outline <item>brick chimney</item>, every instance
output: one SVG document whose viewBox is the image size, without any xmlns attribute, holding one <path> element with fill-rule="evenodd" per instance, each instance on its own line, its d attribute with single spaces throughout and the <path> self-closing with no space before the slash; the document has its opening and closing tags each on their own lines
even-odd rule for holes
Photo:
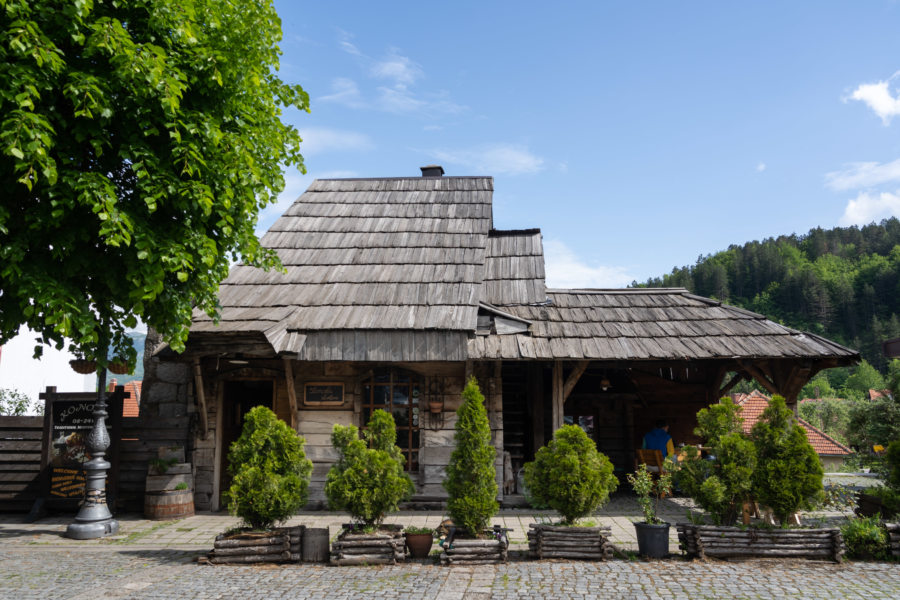
<svg viewBox="0 0 900 600">
<path fill-rule="evenodd" d="M 420 167 L 422 173 L 422 177 L 439 177 L 443 176 L 445 172 L 442 166 L 438 165 L 428 165 L 426 166 Z"/>
</svg>

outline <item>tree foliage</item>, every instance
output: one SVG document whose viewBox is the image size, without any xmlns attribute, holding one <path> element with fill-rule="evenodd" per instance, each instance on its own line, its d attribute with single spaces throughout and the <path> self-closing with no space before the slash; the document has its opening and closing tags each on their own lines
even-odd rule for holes
<svg viewBox="0 0 900 600">
<path fill-rule="evenodd" d="M 799 510 L 809 508 L 823 495 L 823 467 L 804 430 L 794 419 L 793 412 L 787 407 L 783 397 L 775 395 L 752 430 L 751 436 L 757 451 L 757 466 L 753 476 L 753 487 L 755 498 L 761 503 L 772 508 L 774 515 L 782 524 L 787 523 L 788 517 Z"/>
<path fill-rule="evenodd" d="M 803 235 L 791 235 L 734 245 L 723 251 L 699 257 L 694 265 L 675 268 L 670 274 L 650 279 L 641 285 L 652 287 L 685 287 L 693 292 L 761 313 L 790 326 L 820 334 L 856 349 L 877 369 L 883 372 L 886 364 L 881 351 L 881 342 L 900 334 L 900 219 L 891 218 L 861 227 L 854 226 L 827 230 L 816 228 Z"/>
<path fill-rule="evenodd" d="M 742 431 L 741 409 L 726 396 L 720 402 L 698 412 L 697 416 L 698 426 L 695 431 L 709 449 L 710 458 L 703 458 L 697 447 L 685 446 L 685 455 L 675 476 L 678 486 L 696 501 L 698 505 L 708 512 L 716 523 L 729 525 L 734 523 L 744 502 L 750 498 L 752 486 L 752 478 L 757 466 L 756 450 L 752 442 L 746 439 Z"/>
<path fill-rule="evenodd" d="M 394 418 L 384 410 L 379 409 L 374 411 L 364 434 L 365 441 L 360 438 L 356 426 L 333 425 L 332 443 L 339 455 L 338 461 L 331 467 L 327 476 L 325 491 L 331 510 L 347 510 L 355 520 L 370 528 L 380 525 L 388 512 L 397 509 L 400 502 L 411 496 L 414 491 L 414 485 L 408 474 L 403 471 L 405 463 L 401 449 L 396 446 L 396 431 Z"/>
<path fill-rule="evenodd" d="M 16 389 L 0 388 L 0 415 L 11 416 L 17 416 L 26 415 L 30 413 L 38 414 L 42 414 L 43 410 L 42 404 L 37 402 L 32 402 L 27 395 Z"/>
<path fill-rule="evenodd" d="M 491 433 L 483 396 L 474 377 L 470 377 L 462 393 L 463 403 L 457 411 L 454 440 L 455 446 L 446 470 L 447 476 L 442 484 L 448 493 L 448 511 L 454 523 L 477 537 L 486 528 L 490 519 L 500 509 L 497 500 L 498 488 L 494 463 L 496 452 L 491 443 Z"/>
<path fill-rule="evenodd" d="M 537 501 L 558 511 L 566 524 L 573 524 L 576 520 L 589 514 L 603 504 L 619 484 L 613 472 L 613 465 L 606 456 L 598 451 L 595 444 L 578 425 L 565 425 L 556 431 L 550 443 L 537 451 L 534 461 L 525 465 L 525 483 L 530 493 Z"/>
<path fill-rule="evenodd" d="M 259 209 L 274 201 L 283 186 L 282 167 L 295 164 L 303 171 L 298 132 L 280 121 L 282 105 L 308 110 L 308 95 L 298 86 L 284 84 L 277 75 L 281 26 L 270 0 L 77 0 L 0 0 L 0 221 L 0 343 L 12 337 L 23 323 L 50 342 L 106 364 L 108 348 L 134 365 L 135 353 L 124 331 L 139 319 L 162 334 L 176 350 L 183 347 L 193 307 L 215 314 L 217 287 L 234 259 L 266 268 L 278 265 L 275 254 L 262 248 L 253 232 Z"/>
<path fill-rule="evenodd" d="M 306 503 L 312 464 L 303 451 L 305 440 L 265 406 L 257 406 L 250 410 L 245 417 L 241 435 L 232 445 L 228 454 L 229 472 L 233 476 L 232 484 L 225 495 L 231 513 L 242 518 L 245 524 L 255 529 L 264 529 L 291 517 Z"/>
</svg>

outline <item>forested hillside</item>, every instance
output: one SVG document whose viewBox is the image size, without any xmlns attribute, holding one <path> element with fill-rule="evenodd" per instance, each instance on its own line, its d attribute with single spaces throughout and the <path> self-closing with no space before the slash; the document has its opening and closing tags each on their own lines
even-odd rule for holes
<svg viewBox="0 0 900 600">
<path fill-rule="evenodd" d="M 788 326 L 817 333 L 860 351 L 865 359 L 885 374 L 887 365 L 881 351 L 881 343 L 885 338 L 900 337 L 900 221 L 892 218 L 869 226 L 811 230 L 805 235 L 783 236 L 731 246 L 726 250 L 698 258 L 696 264 L 674 269 L 671 274 L 632 285 L 644 287 L 684 287 L 699 295 L 710 297 L 763 314 Z"/>
</svg>

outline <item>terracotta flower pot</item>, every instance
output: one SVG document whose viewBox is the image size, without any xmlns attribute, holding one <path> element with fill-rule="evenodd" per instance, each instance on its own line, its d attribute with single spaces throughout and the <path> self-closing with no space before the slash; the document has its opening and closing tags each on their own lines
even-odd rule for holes
<svg viewBox="0 0 900 600">
<path fill-rule="evenodd" d="M 406 545 L 412 558 L 426 558 L 430 553 L 433 543 L 433 537 L 431 533 L 421 534 L 405 533 Z"/>
</svg>

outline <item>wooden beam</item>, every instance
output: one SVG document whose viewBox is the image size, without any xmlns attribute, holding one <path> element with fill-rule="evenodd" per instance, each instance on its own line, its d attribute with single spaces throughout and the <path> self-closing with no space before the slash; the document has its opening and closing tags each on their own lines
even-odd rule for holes
<svg viewBox="0 0 900 600">
<path fill-rule="evenodd" d="M 563 403 L 568 398 L 579 380 L 589 365 L 591 361 L 579 361 L 573 370 L 566 379 L 563 388 Z"/>
<path fill-rule="evenodd" d="M 780 392 L 777 387 L 758 367 L 747 361 L 741 361 L 741 366 L 744 371 L 755 379 L 768 391 L 773 394 L 779 394 Z"/>
<path fill-rule="evenodd" d="M 728 394 L 735 386 L 743 380 L 747 379 L 748 375 L 743 372 L 738 372 L 723 386 L 720 389 L 718 393 L 719 399 L 723 396 Z"/>
<path fill-rule="evenodd" d="M 552 375 L 552 430 L 554 432 L 562 427 L 563 423 L 563 409 L 564 403 L 563 390 L 564 386 L 563 382 L 562 361 L 558 360 L 553 362 Z"/>
<path fill-rule="evenodd" d="M 294 381 L 292 365 L 293 360 L 289 358 L 283 358 L 284 365 L 285 379 L 287 392 L 291 414 L 291 426 L 296 432 L 297 428 L 298 410 L 298 405 Z"/>
<path fill-rule="evenodd" d="M 195 393 L 198 409 L 201 435 L 201 439 L 206 440 L 209 432 L 208 423 L 208 416 L 202 372 L 199 356 L 193 359 L 193 369 Z"/>
<path fill-rule="evenodd" d="M 532 452 L 536 452 L 540 448 L 544 446 L 544 402 L 543 369 L 541 363 L 528 363 L 527 370 L 527 392 L 530 402 L 532 418 Z"/>
</svg>

